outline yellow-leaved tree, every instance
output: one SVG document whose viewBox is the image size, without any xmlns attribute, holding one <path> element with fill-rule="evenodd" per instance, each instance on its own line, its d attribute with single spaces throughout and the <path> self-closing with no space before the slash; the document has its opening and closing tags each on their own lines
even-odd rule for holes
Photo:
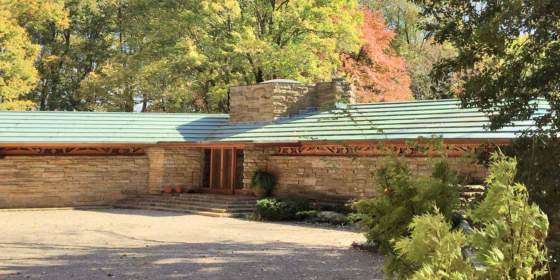
<svg viewBox="0 0 560 280">
<path fill-rule="evenodd" d="M 20 96 L 34 88 L 39 81 L 37 71 L 34 66 L 34 62 L 40 54 L 40 49 L 39 45 L 32 42 L 26 29 L 44 28 L 44 25 L 39 23 L 49 22 L 59 25 L 64 26 L 68 24 L 67 15 L 64 10 L 64 1 L 26 0 L 0 0 L 0 110 L 25 110 L 34 108 L 34 102 L 27 100 L 21 100 Z"/>
</svg>

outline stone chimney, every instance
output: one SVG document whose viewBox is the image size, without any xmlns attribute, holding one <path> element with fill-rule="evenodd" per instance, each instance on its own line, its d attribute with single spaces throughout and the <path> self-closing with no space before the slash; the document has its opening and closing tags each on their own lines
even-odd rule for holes
<svg viewBox="0 0 560 280">
<path fill-rule="evenodd" d="M 266 81 L 260 84 L 245 86 L 236 86 L 230 88 L 230 123 L 262 123 L 271 122 L 280 117 L 287 117 L 298 114 L 301 110 L 317 108 L 329 108 L 334 106 L 336 102 L 354 103 L 354 89 L 352 84 L 347 82 L 342 78 L 332 79 L 332 82 L 310 83 L 301 83 L 296 81 L 281 79 Z"/>
</svg>

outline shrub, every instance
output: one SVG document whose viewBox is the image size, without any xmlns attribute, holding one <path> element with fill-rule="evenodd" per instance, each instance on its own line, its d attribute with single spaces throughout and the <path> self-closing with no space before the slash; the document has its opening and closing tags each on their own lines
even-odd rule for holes
<svg viewBox="0 0 560 280">
<path fill-rule="evenodd" d="M 253 189 L 257 189 L 261 191 L 262 191 L 263 195 L 265 196 L 270 194 L 273 188 L 276 183 L 275 177 L 271 174 L 268 172 L 264 170 L 258 170 L 253 173 L 250 184 L 250 188 Z"/>
<path fill-rule="evenodd" d="M 546 248 L 544 244 L 548 229 L 547 217 L 536 204 L 529 202 L 529 195 L 524 185 L 514 182 L 517 161 L 513 158 L 509 158 L 500 153 L 495 153 L 492 157 L 489 176 L 486 181 L 488 188 L 486 197 L 467 214 L 474 223 L 474 229 L 467 233 L 451 231 L 451 227 L 440 214 L 428 214 L 416 217 L 410 227 L 412 231 L 411 236 L 400 240 L 395 244 L 398 255 L 410 261 L 412 266 L 418 268 L 413 274 L 412 279 L 535 279 L 546 274 Z M 467 255 L 462 253 L 472 251 L 472 254 Z M 473 262 L 469 262 L 471 256 Z"/>
<path fill-rule="evenodd" d="M 277 221 L 286 220 L 297 220 L 298 218 L 297 213 L 299 212 L 308 210 L 308 201 L 303 199 L 286 198 L 286 199 L 269 198 L 267 199 L 262 199 L 257 201 L 256 214 L 258 218 L 265 220 Z"/>
<path fill-rule="evenodd" d="M 535 202 L 548 216 L 550 224 L 550 228 L 560 228 L 560 175 L 560 142 L 557 136 L 550 136 L 542 135 L 525 135 L 512 141 L 509 145 L 502 147 L 504 154 L 508 156 L 517 158 L 517 172 L 514 180 L 521 183 L 526 186 L 529 196 L 530 202 Z M 548 237 L 547 244 L 549 251 L 550 265 L 552 270 L 556 270 L 560 274 L 560 233 L 553 230 Z M 479 155 L 479 160 L 484 163 L 488 163 L 490 159 L 491 151 L 498 148 L 494 145 L 487 145 Z"/>
<path fill-rule="evenodd" d="M 474 268 L 463 255 L 462 250 L 465 246 L 467 242 L 466 236 L 460 231 L 451 231 L 451 226 L 437 210 L 435 214 L 428 214 L 414 217 L 413 221 L 408 227 L 412 231 L 410 237 L 405 238 L 398 241 L 395 246 L 398 256 L 404 258 L 418 268 L 408 279 L 474 279 Z"/>
<path fill-rule="evenodd" d="M 548 215 L 552 228 L 560 228 L 560 175 L 560 142 L 557 136 L 550 137 L 543 135 L 537 135 L 530 137 L 522 137 L 514 140 L 511 144 L 504 148 L 504 154 L 511 156 L 515 156 L 518 160 L 516 179 L 517 181 L 526 185 L 530 197 L 530 201 L 537 203 L 542 210 Z M 547 244 L 549 248 L 552 269 L 560 273 L 560 233 L 551 232 Z"/>
<path fill-rule="evenodd" d="M 416 215 L 421 215 L 432 211 L 435 204 L 447 220 L 451 219 L 452 215 L 458 204 L 459 196 L 456 175 L 450 168 L 445 157 L 435 162 L 432 176 L 412 176 L 405 161 L 395 156 L 391 156 L 385 165 L 376 170 L 375 176 L 376 188 L 379 197 L 372 199 L 363 199 L 352 205 L 357 213 L 352 215 L 353 221 L 365 235 L 368 241 L 376 244 L 378 251 L 387 255 L 385 263 L 385 273 L 392 276 L 395 272 L 398 276 L 409 275 L 412 271 L 408 261 L 395 254 L 393 248 L 395 240 L 409 235 L 410 230 L 408 226 Z"/>
</svg>

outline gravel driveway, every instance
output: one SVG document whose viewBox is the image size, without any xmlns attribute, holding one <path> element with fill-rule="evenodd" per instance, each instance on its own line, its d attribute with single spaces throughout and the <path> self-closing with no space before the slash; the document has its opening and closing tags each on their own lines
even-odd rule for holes
<svg viewBox="0 0 560 280">
<path fill-rule="evenodd" d="M 348 249 L 352 241 L 363 241 L 363 236 L 354 232 L 303 225 L 255 222 L 237 219 L 208 217 L 152 211 L 112 209 L 85 210 L 0 211 L 0 280 L 15 279 L 171 279 L 382 279 L 379 269 L 384 259 L 380 255 Z"/>
</svg>

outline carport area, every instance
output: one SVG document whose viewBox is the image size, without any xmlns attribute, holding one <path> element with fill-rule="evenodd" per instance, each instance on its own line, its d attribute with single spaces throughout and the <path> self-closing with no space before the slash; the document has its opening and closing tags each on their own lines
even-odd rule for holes
<svg viewBox="0 0 560 280">
<path fill-rule="evenodd" d="M 384 257 L 371 253 L 350 249 L 351 242 L 364 240 L 361 234 L 345 230 L 307 225 L 257 222 L 238 219 L 210 217 L 141 210 L 106 209 L 73 210 L 72 209 L 30 211 L 0 210 L 0 279 L 231 279 L 383 279 L 379 271 Z"/>
</svg>

